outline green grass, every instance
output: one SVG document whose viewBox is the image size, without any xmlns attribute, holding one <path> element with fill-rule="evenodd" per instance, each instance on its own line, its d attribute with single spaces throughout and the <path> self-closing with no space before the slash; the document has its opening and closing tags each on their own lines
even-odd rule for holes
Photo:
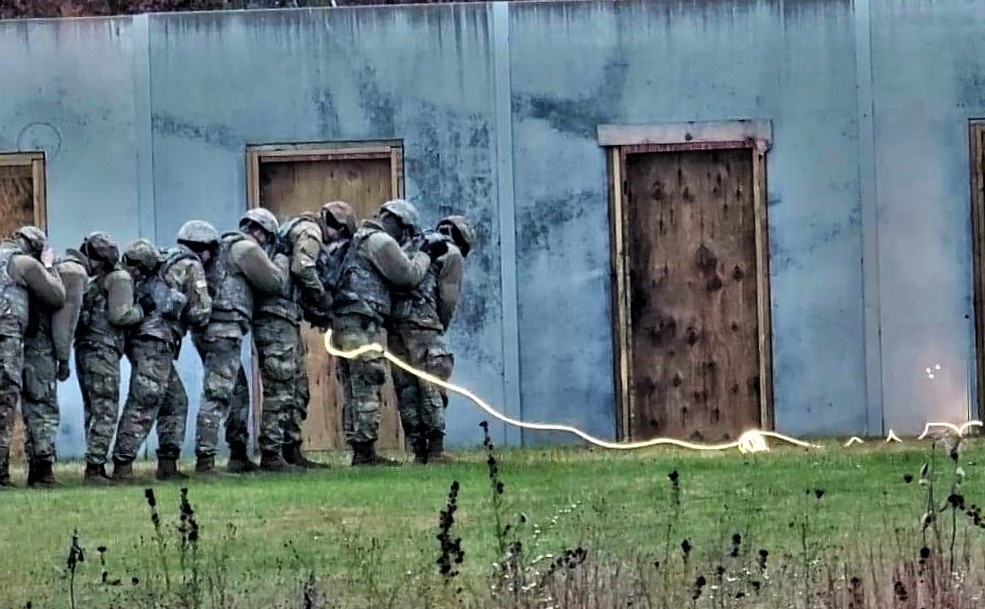
<svg viewBox="0 0 985 609">
<path fill-rule="evenodd" d="M 508 451 L 498 454 L 507 518 L 525 513 L 527 557 L 580 545 L 597 555 L 630 560 L 645 554 L 663 555 L 668 539 L 667 527 L 673 514 L 668 472 L 679 470 L 682 493 L 680 519 L 670 536 L 674 549 L 687 537 L 697 558 L 722 555 L 734 533 L 741 533 L 746 549 L 768 548 L 773 557 L 802 552 L 804 518 L 826 549 L 857 547 L 860 540 L 887 546 L 910 543 L 918 534 L 920 517 L 926 505 L 926 488 L 903 482 L 905 472 L 915 475 L 930 453 L 930 443 L 846 448 L 829 441 L 822 450 L 778 449 L 766 454 L 700 453 L 663 449 L 618 453 L 577 449 Z M 186 484 L 200 530 L 203 565 L 223 553 L 229 593 L 252 607 L 296 606 L 296 590 L 309 572 L 315 572 L 323 591 L 356 604 L 409 586 L 408 579 L 436 568 L 438 515 L 453 479 L 461 483 L 454 535 L 461 536 L 466 554 L 460 579 L 480 588 L 498 554 L 485 453 L 471 452 L 454 465 L 352 470 L 335 454 L 336 468 L 298 476 L 249 475 L 194 478 Z M 179 485 L 154 483 L 147 468 L 139 471 L 142 478 L 130 486 L 93 489 L 81 486 L 80 464 L 64 464 L 57 469 L 61 487 L 50 491 L 19 490 L 0 493 L 0 607 L 68 607 L 70 594 L 65 562 L 72 532 L 76 529 L 87 559 L 77 567 L 75 590 L 77 607 L 105 607 L 155 580 L 158 557 L 144 487 L 154 486 L 164 529 L 171 578 L 178 578 L 177 539 Z M 985 502 L 984 445 L 975 440 L 962 451 L 961 463 L 968 475 L 963 487 L 964 496 Z M 98 547 L 103 545 L 109 579 L 121 578 L 121 586 L 102 586 Z M 822 499 L 805 490 L 824 489 Z"/>
</svg>

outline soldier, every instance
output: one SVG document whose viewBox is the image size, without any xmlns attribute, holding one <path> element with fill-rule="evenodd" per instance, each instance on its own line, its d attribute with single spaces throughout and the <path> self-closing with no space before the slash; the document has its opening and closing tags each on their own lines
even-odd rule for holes
<svg viewBox="0 0 985 609">
<path fill-rule="evenodd" d="M 280 226 L 274 250 L 289 255 L 289 277 L 281 294 L 258 299 L 252 326 L 254 343 L 258 354 L 263 390 L 263 403 L 260 428 L 261 470 L 275 472 L 290 472 L 321 465 L 303 458 L 300 454 L 301 436 L 300 423 L 305 419 L 310 395 L 309 380 L 305 364 L 305 346 L 300 333 L 300 326 L 303 316 L 301 305 L 302 298 L 311 308 L 326 311 L 331 310 L 331 296 L 326 292 L 318 274 L 317 262 L 327 235 L 321 214 L 305 213 L 288 220 Z M 289 463 L 284 457 L 285 451 L 295 463 Z"/>
<path fill-rule="evenodd" d="M 15 412 L 21 400 L 24 362 L 24 335 L 29 322 L 30 299 L 34 298 L 37 304 L 53 309 L 61 308 L 65 299 L 65 288 L 60 278 L 53 268 L 54 252 L 46 244 L 46 236 L 38 227 L 28 226 L 15 231 L 10 238 L 0 243 L 0 489 L 11 486 L 9 471 L 9 456 Z"/>
<path fill-rule="evenodd" d="M 156 420 L 159 442 L 156 478 L 163 480 L 188 478 L 177 469 L 177 462 L 184 439 L 188 402 L 184 386 L 174 364 L 188 326 L 201 327 L 208 322 L 212 306 L 204 268 L 214 256 L 219 244 L 219 235 L 213 226 L 203 221 L 189 221 L 180 228 L 177 235 L 177 247 L 161 252 L 145 239 L 138 240 L 127 248 L 123 258 L 135 279 L 135 296 L 144 313 L 144 319 L 132 332 L 126 349 L 132 370 L 128 397 L 119 422 L 114 457 L 114 479 L 125 480 L 132 477 L 132 462 Z"/>
<path fill-rule="evenodd" d="M 389 351 L 411 365 L 444 380 L 450 379 L 454 360 L 445 343 L 444 337 L 457 307 L 463 276 L 463 261 L 470 249 L 475 235 L 463 216 L 450 216 L 439 223 L 436 231 L 427 233 L 423 245 L 433 259 L 423 280 L 409 291 L 395 292 L 393 296 L 393 330 L 389 335 Z M 444 415 L 447 402 L 446 391 L 399 368 L 393 368 L 392 372 L 403 429 L 418 463 L 445 462 L 449 460 L 444 453 Z"/>
<path fill-rule="evenodd" d="M 82 308 L 75 339 L 76 372 L 83 400 L 86 447 L 86 467 L 84 479 L 87 484 L 105 484 L 111 480 L 104 469 L 119 414 L 120 380 L 120 364 L 125 348 L 125 329 L 141 322 L 144 316 L 141 307 L 135 306 L 133 280 L 130 274 L 119 265 L 119 249 L 107 233 L 95 232 L 86 236 L 77 252 L 70 251 L 69 256 L 76 256 L 87 267 L 90 279 L 84 294 Z"/>
<path fill-rule="evenodd" d="M 54 263 L 54 268 L 64 286 L 66 296 L 63 306 L 53 311 L 32 299 L 28 324 L 24 340 L 24 360 L 22 410 L 26 430 L 25 451 L 28 462 L 28 487 L 52 487 L 55 483 L 52 469 L 55 458 L 55 438 L 59 424 L 59 408 L 57 398 L 57 382 L 67 380 L 70 374 L 69 361 L 72 342 L 80 312 L 87 274 L 85 266 L 70 254 Z"/>
<path fill-rule="evenodd" d="M 229 472 L 240 473 L 255 471 L 258 466 L 249 460 L 247 449 L 248 439 L 249 395 L 246 375 L 241 360 L 242 340 L 253 318 L 254 295 L 275 295 L 281 292 L 287 279 L 286 260 L 278 268 L 262 247 L 276 239 L 279 222 L 267 209 L 259 208 L 247 211 L 240 221 L 238 232 L 223 234 L 217 258 L 206 268 L 210 289 L 214 296 L 210 321 L 203 331 L 193 331 L 193 340 L 203 363 L 205 373 L 198 417 L 196 440 L 196 472 L 214 472 L 218 442 L 218 428 L 224 417 L 226 440 L 230 448 Z"/>
<path fill-rule="evenodd" d="M 376 219 L 363 221 L 353 237 L 342 263 L 340 283 L 334 309 L 333 323 L 336 346 L 344 350 L 352 350 L 380 340 L 385 343 L 385 326 L 389 321 L 391 309 L 390 289 L 410 289 L 422 280 L 431 261 L 427 253 L 417 252 L 408 257 L 400 248 L 417 232 L 417 209 L 405 200 L 393 200 L 382 205 Z M 354 359 L 338 361 L 337 374 L 344 394 L 343 421 L 345 436 L 353 451 L 352 465 L 396 465 L 393 461 L 378 456 L 375 451 L 381 412 L 381 391 L 385 380 L 386 362 L 380 353 L 366 353 Z"/>
</svg>

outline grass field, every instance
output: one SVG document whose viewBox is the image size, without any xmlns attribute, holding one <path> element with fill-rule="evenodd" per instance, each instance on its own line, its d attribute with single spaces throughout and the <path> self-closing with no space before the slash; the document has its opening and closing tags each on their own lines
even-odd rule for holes
<svg viewBox="0 0 985 609">
<path fill-rule="evenodd" d="M 690 606 L 811 606 L 814 588 L 841 586 L 850 597 L 854 569 L 868 584 L 872 601 L 900 596 L 892 572 L 905 561 L 915 562 L 924 545 L 947 561 L 953 523 L 957 562 L 972 567 L 985 552 L 985 532 L 973 526 L 972 498 L 985 501 L 985 444 L 973 439 L 964 446 L 956 464 L 928 442 L 844 449 L 832 441 L 816 452 L 782 447 L 765 454 L 697 453 L 663 449 L 616 454 L 579 449 L 496 452 L 499 479 L 505 486 L 498 509 L 494 503 L 486 452 L 469 452 L 453 465 L 352 470 L 339 455 L 325 456 L 338 466 L 306 475 L 194 478 L 183 485 L 154 483 L 147 468 L 141 481 L 127 487 L 82 488 L 79 464 L 65 464 L 57 471 L 62 487 L 49 491 L 18 490 L 0 493 L 0 607 L 190 607 L 354 607 L 495 606 L 627 606 L 617 595 L 647 600 L 647 605 L 672 607 L 676 593 Z M 445 508 L 453 480 L 459 488 L 450 538 L 460 537 L 464 556 L 457 577 L 439 577 L 439 512 Z M 966 474 L 960 492 L 968 505 L 940 515 L 941 546 L 919 525 L 932 487 L 938 501 L 947 500 L 958 464 Z M 540 585 L 537 600 L 513 590 L 509 603 L 495 596 L 519 578 L 528 589 L 545 582 L 552 558 L 580 547 L 547 585 Z M 181 549 L 179 486 L 187 487 L 198 536 Z M 548 588 L 578 594 L 581 604 L 543 601 Z M 67 563 L 73 530 L 85 555 L 72 572 Z M 153 486 L 161 525 L 159 541 L 144 492 Z M 919 484 L 920 468 L 936 454 L 926 485 Z M 783 592 L 751 600 L 767 582 Z M 504 562 L 500 549 L 523 545 Z M 656 597 L 645 587 L 648 580 L 661 587 Z M 496 518 L 515 525 L 504 535 Z M 677 490 L 667 475 L 678 471 Z M 810 582 L 801 593 L 796 581 Z"/>
</svg>

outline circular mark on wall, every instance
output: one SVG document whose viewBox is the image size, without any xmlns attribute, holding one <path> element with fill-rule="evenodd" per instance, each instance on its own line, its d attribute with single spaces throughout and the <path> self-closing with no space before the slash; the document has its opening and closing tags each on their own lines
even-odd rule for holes
<svg viewBox="0 0 985 609">
<path fill-rule="evenodd" d="M 18 150 L 27 151 L 32 151 L 43 150 L 46 154 L 49 160 L 55 157 L 59 153 L 62 141 L 62 137 L 59 131 L 52 125 L 46 122 L 32 122 L 25 126 L 21 131 L 18 137 Z"/>
</svg>

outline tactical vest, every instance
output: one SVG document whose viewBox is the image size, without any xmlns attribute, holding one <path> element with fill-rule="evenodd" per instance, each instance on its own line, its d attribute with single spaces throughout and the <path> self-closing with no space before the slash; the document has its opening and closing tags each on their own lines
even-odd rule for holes
<svg viewBox="0 0 985 609">
<path fill-rule="evenodd" d="M 377 228 L 361 227 L 354 235 L 343 260 L 335 309 L 336 313 L 343 314 L 355 313 L 371 317 L 377 317 L 382 321 L 388 320 L 391 312 L 391 298 L 389 288 L 381 274 L 359 253 L 369 236 L 381 230 Z"/>
<path fill-rule="evenodd" d="M 223 234 L 217 259 L 210 267 L 207 273 L 207 278 L 210 291 L 214 290 L 210 322 L 249 323 L 253 316 L 254 303 L 252 290 L 246 278 L 241 271 L 232 264 L 230 253 L 233 245 L 246 238 L 241 232 Z"/>
<path fill-rule="evenodd" d="M 0 336 L 22 338 L 29 320 L 29 297 L 27 289 L 23 286 L 16 284 L 10 274 L 10 265 L 15 256 L 24 255 L 21 249 L 14 243 L 6 242 L 0 245 Z"/>
<path fill-rule="evenodd" d="M 438 311 L 438 296 L 439 264 L 433 261 L 429 266 L 427 272 L 421 282 L 411 290 L 394 293 L 392 317 L 395 324 L 402 323 L 412 323 L 422 327 L 443 330 Z"/>
<path fill-rule="evenodd" d="M 167 252 L 164 260 L 155 274 L 140 281 L 135 285 L 135 298 L 138 302 L 144 297 L 149 295 L 155 304 L 155 310 L 145 316 L 134 332 L 136 337 L 151 337 L 175 345 L 179 343 L 185 335 L 187 330 L 187 324 L 182 313 L 172 317 L 165 316 L 164 312 L 172 308 L 171 295 L 171 288 L 166 279 L 167 272 L 179 261 L 185 259 L 196 259 L 195 256 L 180 248 L 175 248 Z"/>
<path fill-rule="evenodd" d="M 125 333 L 122 329 L 111 324 L 109 320 L 109 307 L 106 283 L 109 274 L 120 269 L 113 269 L 90 280 L 84 293 L 82 307 L 76 332 L 76 344 L 83 344 L 113 348 L 119 353 L 123 353 Z"/>
<path fill-rule="evenodd" d="M 276 296 L 265 296 L 260 299 L 256 308 L 257 312 L 282 318 L 298 324 L 302 319 L 302 312 L 300 304 L 300 290 L 291 273 L 285 292 Z M 310 216 L 301 215 L 293 218 L 281 226 L 278 232 L 278 238 L 288 242 L 293 253 L 294 243 L 290 235 L 293 228 L 302 222 L 315 222 Z"/>
</svg>

